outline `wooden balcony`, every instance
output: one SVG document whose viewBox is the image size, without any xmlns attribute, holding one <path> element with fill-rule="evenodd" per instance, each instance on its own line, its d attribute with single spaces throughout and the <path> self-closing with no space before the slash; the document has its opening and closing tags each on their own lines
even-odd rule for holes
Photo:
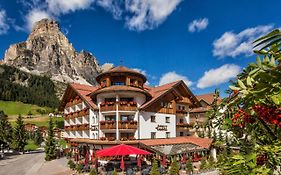
<svg viewBox="0 0 281 175">
<path fill-rule="evenodd" d="M 176 116 L 184 117 L 187 116 L 188 112 L 187 110 L 178 110 L 177 108 L 176 112 Z"/>
<path fill-rule="evenodd" d="M 116 111 L 116 103 L 114 102 L 108 102 L 106 103 L 101 103 L 100 105 L 100 109 L 102 112 L 105 111 Z"/>
<path fill-rule="evenodd" d="M 137 128 L 137 121 L 119 121 L 118 129 L 119 127 L 119 129 L 123 129 L 136 130 Z M 101 130 L 105 130 L 116 129 L 116 121 L 100 121 L 100 128 Z"/>
<path fill-rule="evenodd" d="M 119 111 L 136 111 L 137 109 L 137 103 L 133 101 L 123 101 L 119 102 L 119 109 L 118 107 Z"/>
<path fill-rule="evenodd" d="M 89 108 L 85 108 L 85 109 L 78 111 L 63 115 L 65 116 L 63 117 L 67 120 L 70 119 L 74 119 L 80 117 L 86 116 L 89 115 Z"/>
<path fill-rule="evenodd" d="M 123 101 L 119 102 L 118 110 L 121 111 L 136 111 L 137 109 L 137 103 L 132 101 L 130 102 L 124 101 L 122 102 Z M 105 103 L 101 103 L 100 105 L 100 109 L 102 112 L 105 111 L 116 111 L 116 107 L 117 103 L 115 102 L 107 102 Z"/>
<path fill-rule="evenodd" d="M 193 124 L 187 123 L 177 123 L 176 125 L 176 129 L 179 130 L 188 130 L 192 128 L 193 126 Z"/>
<path fill-rule="evenodd" d="M 64 126 L 65 131 L 80 131 L 89 130 L 90 129 L 89 124 L 79 124 L 81 125 L 76 125 Z"/>
<path fill-rule="evenodd" d="M 174 110 L 171 108 L 162 108 L 157 112 L 161 113 L 170 114 L 174 114 Z"/>
<path fill-rule="evenodd" d="M 65 107 L 68 108 L 66 107 L 71 107 L 78 104 L 82 103 L 84 101 L 78 96 L 76 96 L 75 99 L 71 99 L 68 103 L 66 103 Z"/>
</svg>

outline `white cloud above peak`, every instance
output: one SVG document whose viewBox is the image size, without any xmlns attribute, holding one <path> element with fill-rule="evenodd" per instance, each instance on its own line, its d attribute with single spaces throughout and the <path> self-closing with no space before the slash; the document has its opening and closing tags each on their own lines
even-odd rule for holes
<svg viewBox="0 0 281 175">
<path fill-rule="evenodd" d="M 197 32 L 195 31 L 199 32 L 207 28 L 208 24 L 209 24 L 209 20 L 206 18 L 203 18 L 194 20 L 190 23 L 189 23 L 188 27 L 188 31 L 191 32 Z"/>
<path fill-rule="evenodd" d="M 91 4 L 94 0 L 46 0 L 46 2 L 48 6 L 48 11 L 56 15 L 70 13 L 68 12 L 73 12 L 77 10 L 81 10 L 89 8 Z"/>
<path fill-rule="evenodd" d="M 152 29 L 156 27 L 164 21 L 176 8 L 182 0 L 141 0 L 143 1 L 136 0 L 132 0 L 130 1 L 126 1 L 125 6 L 126 10 L 129 14 L 126 18 L 126 25 L 129 29 L 138 31 L 142 31 L 148 29 Z"/>
<path fill-rule="evenodd" d="M 28 10 L 27 14 L 25 17 L 26 24 L 26 28 L 30 31 L 34 23 L 34 19 L 38 19 L 40 20 L 39 16 L 58 18 L 62 15 L 74 12 L 80 10 L 90 9 L 98 6 L 111 13 L 114 19 L 123 20 L 125 24 L 124 24 L 129 30 L 138 31 L 142 31 L 150 29 L 154 29 L 164 22 L 169 15 L 175 10 L 182 0 L 121 0 L 47 0 L 43 1 L 37 0 L 32 0 L 29 2 L 23 0 L 19 0 Z"/>
<path fill-rule="evenodd" d="M 27 23 L 26 26 L 29 31 L 31 31 L 34 24 L 35 23 L 40 20 L 46 18 L 51 18 L 51 15 L 45 11 L 38 9 L 33 9 L 26 15 L 26 19 Z"/>
<path fill-rule="evenodd" d="M 186 85 L 190 87 L 193 83 L 193 82 L 188 79 L 189 78 L 183 75 L 178 74 L 174 71 L 170 71 L 172 72 L 168 72 L 162 75 L 159 82 L 159 86 L 165 84 L 173 82 L 180 80 L 183 80 L 184 81 Z"/>
<path fill-rule="evenodd" d="M 235 57 L 239 55 L 249 56 L 253 54 L 252 49 L 253 51 L 253 46 L 252 42 L 259 37 L 267 33 L 273 29 L 273 25 L 263 25 L 255 27 L 252 28 L 248 28 L 238 33 L 235 33 L 231 31 L 225 32 L 220 38 L 216 39 L 213 43 L 213 56 L 221 58 L 226 57 Z"/>
<path fill-rule="evenodd" d="M 219 85 L 228 81 L 232 78 L 235 78 L 237 74 L 241 71 L 241 67 L 237 65 L 233 64 L 226 64 L 218 68 L 207 70 L 209 71 L 205 71 L 203 77 L 200 78 L 197 84 L 197 87 L 201 89 L 214 86 Z"/>
<path fill-rule="evenodd" d="M 0 35 L 5 34 L 7 33 L 10 27 L 9 27 L 7 19 L 6 11 L 4 9 L 0 9 Z"/>
</svg>

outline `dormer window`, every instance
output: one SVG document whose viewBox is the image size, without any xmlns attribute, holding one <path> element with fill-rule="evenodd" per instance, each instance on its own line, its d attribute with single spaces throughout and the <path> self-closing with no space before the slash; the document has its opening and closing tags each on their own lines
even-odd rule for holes
<svg viewBox="0 0 281 175">
<path fill-rule="evenodd" d="M 125 85 L 125 82 L 112 82 L 112 85 L 115 86 L 121 86 Z"/>
</svg>

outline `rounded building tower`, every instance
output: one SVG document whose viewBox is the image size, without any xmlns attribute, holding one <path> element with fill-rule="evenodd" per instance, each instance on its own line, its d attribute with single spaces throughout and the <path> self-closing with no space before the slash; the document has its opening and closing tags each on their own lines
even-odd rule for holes
<svg viewBox="0 0 281 175">
<path fill-rule="evenodd" d="M 146 77 L 142 74 L 136 71 L 123 66 L 119 66 L 113 68 L 108 71 L 103 73 L 96 77 L 96 79 L 100 86 L 98 90 L 94 91 L 91 95 L 91 97 L 99 107 L 100 125 L 100 131 L 102 131 L 101 135 L 105 138 L 109 140 L 123 140 L 130 139 L 130 140 L 138 138 L 138 107 L 147 101 L 146 100 L 151 98 L 151 96 L 144 88 L 144 84 L 146 81 Z"/>
</svg>

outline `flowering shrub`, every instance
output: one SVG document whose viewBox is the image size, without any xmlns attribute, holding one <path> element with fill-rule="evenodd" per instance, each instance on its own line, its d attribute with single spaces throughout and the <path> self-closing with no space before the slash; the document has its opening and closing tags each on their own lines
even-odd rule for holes
<svg viewBox="0 0 281 175">
<path fill-rule="evenodd" d="M 281 164 L 281 78 L 281 30 L 276 30 L 257 40 L 257 45 L 267 45 L 257 52 L 259 54 L 256 63 L 249 64 L 237 77 L 237 81 L 230 86 L 229 97 L 224 99 L 222 103 L 218 106 L 213 105 L 213 109 L 210 114 L 210 118 L 216 120 L 216 125 L 233 133 L 232 141 L 241 148 L 239 154 L 231 156 L 226 156 L 220 165 L 221 174 L 281 174 L 278 168 Z M 262 54 L 263 60 L 259 57 Z"/>
</svg>

